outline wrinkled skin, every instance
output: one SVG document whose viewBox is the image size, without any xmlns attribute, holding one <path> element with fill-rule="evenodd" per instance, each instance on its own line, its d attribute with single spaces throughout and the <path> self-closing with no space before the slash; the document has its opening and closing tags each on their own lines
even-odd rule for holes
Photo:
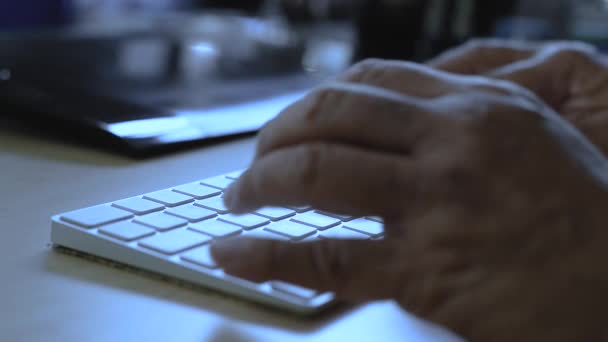
<svg viewBox="0 0 608 342">
<path fill-rule="evenodd" d="M 256 158 L 248 171 L 225 193 L 226 204 L 237 213 L 269 205 L 311 204 L 318 208 L 357 215 L 375 215 L 384 217 L 386 236 L 382 241 L 321 241 L 297 244 L 258 240 L 232 240 L 212 246 L 213 258 L 230 273 L 256 281 L 279 279 L 324 291 L 332 291 L 345 300 L 357 302 L 394 298 L 404 309 L 448 328 L 472 341 L 599 341 L 607 335 L 603 312 L 608 308 L 608 232 L 605 228 L 608 204 L 607 186 L 608 164 L 602 153 L 568 122 L 529 90 L 512 83 L 476 76 L 462 76 L 415 64 L 374 60 L 357 65 L 334 84 L 323 86 L 284 111 L 261 131 Z M 562 113 L 580 101 L 533 91 Z M 433 62 L 437 67 L 451 70 L 447 62 L 460 55 Z"/>
<path fill-rule="evenodd" d="M 488 40 L 472 41 L 472 42 L 461 47 L 447 52 L 429 63 L 432 66 L 451 72 L 470 75 L 481 75 L 514 82 L 533 91 L 578 128 L 607 155 L 608 153 L 608 58 L 598 54 L 592 46 L 580 43 L 564 42 L 537 44 Z"/>
</svg>

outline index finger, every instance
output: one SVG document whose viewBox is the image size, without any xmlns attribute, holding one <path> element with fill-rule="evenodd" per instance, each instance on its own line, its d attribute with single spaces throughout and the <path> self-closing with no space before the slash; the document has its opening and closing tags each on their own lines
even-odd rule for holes
<svg viewBox="0 0 608 342">
<path fill-rule="evenodd" d="M 407 214 L 407 207 L 404 203 L 415 199 L 418 193 L 419 183 L 425 173 L 424 166 L 409 158 L 395 154 L 380 152 L 358 147 L 328 143 L 315 143 L 280 149 L 260 158 L 234 183 L 225 192 L 224 201 L 233 213 L 246 213 L 265 206 L 285 206 L 306 204 L 322 210 L 350 214 L 356 216 L 380 216 L 386 218 L 396 218 Z"/>
<path fill-rule="evenodd" d="M 432 126 L 433 116 L 419 114 L 429 108 L 430 101 L 426 101 L 458 90 L 466 83 L 457 76 L 432 69 L 427 66 L 407 63 L 371 60 L 356 67 L 342 77 L 340 81 L 317 89 L 301 100 L 288 107 L 260 131 L 257 153 L 258 158 L 275 149 L 312 140 L 337 141 L 348 144 L 356 144 L 384 150 L 411 151 L 412 144 Z"/>
<path fill-rule="evenodd" d="M 431 105 L 422 99 L 363 84 L 335 83 L 316 90 L 303 99 L 289 106 L 274 119 L 265 125 L 259 134 L 259 140 L 256 153 L 256 160 L 277 149 L 312 142 L 338 142 L 348 145 L 356 145 L 399 153 L 411 151 L 418 139 L 426 133 L 436 119 L 427 114 Z"/>
</svg>

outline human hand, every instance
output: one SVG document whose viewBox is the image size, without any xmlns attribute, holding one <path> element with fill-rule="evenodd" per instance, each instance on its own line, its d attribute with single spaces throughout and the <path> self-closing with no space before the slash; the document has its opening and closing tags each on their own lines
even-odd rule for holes
<svg viewBox="0 0 608 342">
<path fill-rule="evenodd" d="M 597 341 L 605 331 L 604 311 L 608 303 L 608 276 L 604 271 L 608 234 L 603 225 L 608 170 L 606 159 L 576 130 L 530 92 L 511 83 L 478 77 L 459 76 L 408 63 L 372 61 L 355 66 L 339 83 L 322 87 L 288 108 L 261 131 L 256 158 L 248 171 L 226 192 L 225 201 L 234 212 L 245 212 L 264 206 L 310 204 L 321 209 L 358 215 L 378 215 L 385 219 L 385 239 L 380 241 L 323 241 L 295 244 L 273 241 L 235 240 L 212 246 L 213 257 L 228 272 L 254 281 L 278 279 L 337 294 L 340 299 L 355 301 L 394 299 L 403 307 L 421 317 L 443 325 L 473 341 Z"/>
<path fill-rule="evenodd" d="M 597 52 L 591 45 L 576 42 L 530 43 L 495 40 L 477 40 L 447 52 L 428 63 L 432 66 L 450 72 L 471 75 L 482 75 L 514 82 L 533 91 L 578 128 L 608 156 L 608 60 Z"/>
</svg>

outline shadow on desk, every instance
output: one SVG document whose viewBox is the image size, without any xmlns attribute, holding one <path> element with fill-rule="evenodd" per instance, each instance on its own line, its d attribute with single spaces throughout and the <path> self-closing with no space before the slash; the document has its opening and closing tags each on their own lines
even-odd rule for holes
<svg viewBox="0 0 608 342">
<path fill-rule="evenodd" d="M 143 295 L 176 302 L 180 304 L 214 312 L 224 317 L 252 323 L 270 325 L 293 331 L 304 332 L 312 332 L 320 329 L 338 319 L 354 307 L 347 305 L 336 305 L 327 309 L 321 313 L 310 317 L 300 316 L 232 297 L 210 289 L 182 282 L 146 271 L 135 268 L 60 247 L 51 247 L 46 256 L 44 267 L 46 271 L 63 276 L 132 292 Z M 218 331 L 217 341 L 251 341 L 247 337 L 232 336 L 236 333 L 228 328 L 224 331 Z M 101 272 L 98 267 L 106 268 Z"/>
</svg>

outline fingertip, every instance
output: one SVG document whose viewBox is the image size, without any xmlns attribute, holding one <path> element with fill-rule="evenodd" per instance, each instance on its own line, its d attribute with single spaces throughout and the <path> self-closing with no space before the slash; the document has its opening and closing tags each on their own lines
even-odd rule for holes
<svg viewBox="0 0 608 342">
<path fill-rule="evenodd" d="M 247 204 L 243 199 L 242 189 L 243 185 L 240 179 L 231 185 L 224 191 L 223 200 L 225 206 L 231 213 L 236 214 L 243 214 L 247 213 L 253 209 L 249 206 Z"/>
<path fill-rule="evenodd" d="M 259 208 L 259 195 L 252 179 L 251 171 L 255 166 L 253 165 L 224 191 L 223 199 L 225 207 L 233 214 L 246 214 L 251 212 L 254 210 Z"/>
<path fill-rule="evenodd" d="M 211 246 L 211 250 L 212 256 L 216 262 L 223 264 L 227 264 L 234 260 L 239 261 L 249 252 L 255 251 L 255 247 L 252 245 L 256 242 L 250 239 L 238 238 L 223 240 L 218 240 L 214 242 Z"/>
<path fill-rule="evenodd" d="M 238 256 L 238 252 L 235 253 L 234 249 L 238 244 L 237 240 L 232 240 L 228 241 L 224 240 L 218 240 L 213 243 L 210 248 L 211 254 L 214 261 L 218 264 L 222 266 L 230 262 L 230 260 L 236 259 Z"/>
<path fill-rule="evenodd" d="M 261 280 L 265 273 L 264 270 L 260 270 L 257 256 L 260 252 L 260 247 L 257 241 L 252 239 L 248 239 L 238 238 L 239 239 L 219 240 L 213 243 L 210 249 L 212 258 L 218 266 L 223 269 L 225 273 L 250 280 L 255 281 Z"/>
<path fill-rule="evenodd" d="M 223 200 L 225 207 L 229 209 L 233 213 L 238 206 L 239 206 L 238 199 L 239 197 L 237 193 L 237 188 L 236 184 L 231 184 L 228 188 L 224 190 Z"/>
</svg>

